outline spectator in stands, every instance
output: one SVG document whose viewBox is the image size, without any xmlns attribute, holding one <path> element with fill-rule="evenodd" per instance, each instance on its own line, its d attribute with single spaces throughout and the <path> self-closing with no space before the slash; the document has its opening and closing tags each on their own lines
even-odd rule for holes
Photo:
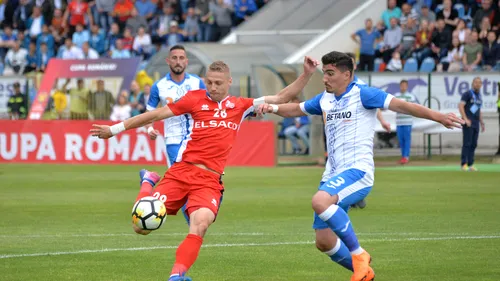
<svg viewBox="0 0 500 281">
<path fill-rule="evenodd" d="M 17 37 L 17 39 L 20 43 L 21 48 L 28 50 L 29 49 L 29 45 L 31 41 L 30 37 L 25 35 L 25 30 L 18 30 Z"/>
<path fill-rule="evenodd" d="M 144 18 L 148 21 L 152 19 L 156 11 L 157 6 L 150 0 L 137 0 L 135 3 L 135 8 L 137 9 L 138 15 Z"/>
<path fill-rule="evenodd" d="M 132 9 L 133 9 L 134 5 L 128 0 L 117 0 L 113 10 L 112 14 L 111 14 L 114 19 L 115 23 L 117 23 L 120 29 L 120 31 L 123 31 L 126 25 L 127 20 L 130 18 Z"/>
<path fill-rule="evenodd" d="M 89 102 L 88 106 L 90 111 L 93 116 L 94 120 L 109 120 L 113 106 L 115 102 L 113 95 L 109 91 L 105 89 L 105 84 L 104 80 L 100 79 L 97 82 L 97 90 L 89 95 Z"/>
<path fill-rule="evenodd" d="M 109 51 L 110 53 L 110 57 L 116 59 L 126 58 L 130 58 L 131 56 L 131 54 L 129 50 L 125 50 L 123 47 L 123 43 L 121 39 L 117 39 L 119 40 L 116 40 L 116 48 L 113 49 Z"/>
<path fill-rule="evenodd" d="M 443 18 L 439 18 L 437 21 L 436 28 L 432 33 L 431 48 L 434 58 L 440 61 L 447 53 L 450 46 L 451 40 L 451 33 L 447 30 L 445 26 L 445 22 Z M 422 60 L 426 58 L 422 57 Z"/>
<path fill-rule="evenodd" d="M 497 26 L 498 23 L 499 25 L 500 17 L 500 12 L 493 7 L 492 2 L 492 0 L 482 0 L 482 4 L 481 9 L 478 9 L 474 15 L 473 22 L 473 26 L 477 31 L 481 30 L 481 24 L 484 17 L 488 17 L 492 26 Z"/>
<path fill-rule="evenodd" d="M 40 7 L 44 20 L 46 24 L 50 24 L 50 23 L 52 19 L 55 7 L 55 3 L 51 3 L 55 1 L 47 0 L 38 0 L 34 3 L 39 7 Z M 65 1 L 58 1 L 60 6 L 63 6 L 63 2 Z"/>
<path fill-rule="evenodd" d="M 444 71 L 453 72 L 460 72 L 463 67 L 464 45 L 460 44 L 459 37 L 453 37 L 452 42 L 452 48 L 448 51 L 447 55 L 437 67 L 438 72 Z"/>
<path fill-rule="evenodd" d="M 25 30 L 26 28 L 26 23 L 32 12 L 34 5 L 31 1 L 27 0 L 19 0 L 19 6 L 15 9 L 13 19 L 13 25 L 15 29 L 21 30 Z"/>
<path fill-rule="evenodd" d="M 131 12 L 131 17 L 127 20 L 126 27 L 127 28 L 131 30 L 132 36 L 136 35 L 138 30 L 141 26 L 145 28 L 146 27 L 148 26 L 148 22 L 147 22 L 146 18 L 138 14 L 138 11 L 134 7 Z"/>
<path fill-rule="evenodd" d="M 42 42 L 39 49 L 37 53 L 37 71 L 41 72 L 45 72 L 45 70 L 48 64 L 48 62 L 53 56 L 53 49 L 49 49 L 47 44 L 44 42 Z"/>
<path fill-rule="evenodd" d="M 146 59 L 150 56 L 151 52 L 152 42 L 150 35 L 145 32 L 145 28 L 141 26 L 140 28 L 139 26 L 138 32 L 134 39 L 133 45 L 133 49 L 136 54 Z"/>
<path fill-rule="evenodd" d="M 489 71 L 493 70 L 498 71 L 500 71 L 500 44 L 496 42 L 496 33 L 493 31 L 489 31 L 491 32 L 488 32 L 487 40 L 488 40 L 486 44 L 484 44 L 483 49 L 483 69 Z"/>
<path fill-rule="evenodd" d="M 114 50 L 116 47 L 116 41 L 121 38 L 120 31 L 118 24 L 114 23 L 112 23 L 110 32 L 107 37 L 107 50 Z"/>
<path fill-rule="evenodd" d="M 69 32 L 71 36 L 77 28 L 75 27 L 79 24 L 86 26 L 86 17 L 89 21 L 90 26 L 93 24 L 93 20 L 90 9 L 88 4 L 82 0 L 74 0 L 69 3 L 67 8 L 63 16 L 62 25 L 63 29 L 67 24 L 69 18 Z"/>
<path fill-rule="evenodd" d="M 130 88 L 131 90 L 128 101 L 131 108 L 131 115 L 132 117 L 138 115 L 145 109 L 146 105 L 142 103 L 141 104 L 141 100 L 144 100 L 143 93 L 141 93 L 138 83 L 134 80 L 131 84 Z"/>
<path fill-rule="evenodd" d="M 435 22 L 436 22 L 436 14 L 428 8 L 430 7 L 426 5 L 423 5 L 420 11 L 420 21 L 425 20 L 427 20 L 428 24 L 432 27 L 433 27 Z M 417 10 L 416 8 L 417 12 L 419 12 L 418 8 Z"/>
<path fill-rule="evenodd" d="M 31 42 L 29 46 L 28 55 L 27 53 L 26 59 L 27 63 L 25 68 L 24 69 L 23 74 L 25 74 L 36 70 L 37 68 L 37 51 L 36 44 L 35 42 Z"/>
<path fill-rule="evenodd" d="M 104 33 L 99 29 L 99 26 L 95 24 L 91 26 L 91 32 L 89 42 L 91 48 L 92 48 L 100 54 L 98 55 L 102 55 L 105 53 L 106 49 L 106 41 Z"/>
<path fill-rule="evenodd" d="M 42 27 L 42 32 L 38 37 L 36 40 L 37 49 L 38 47 L 39 49 L 42 42 L 46 44 L 49 49 L 54 50 L 55 48 L 55 43 L 54 38 L 50 32 L 49 26 L 47 24 L 43 24 Z"/>
<path fill-rule="evenodd" d="M 199 16 L 196 15 L 193 7 L 188 7 L 186 17 L 184 25 L 185 37 L 191 42 L 195 42 L 198 35 L 199 29 Z"/>
<path fill-rule="evenodd" d="M 27 99 L 25 95 L 21 92 L 21 87 L 19 82 L 15 82 L 13 85 L 14 94 L 8 98 L 7 109 L 9 116 L 10 119 L 15 120 L 21 119 L 25 119 L 27 114 L 28 108 Z"/>
<path fill-rule="evenodd" d="M 59 50 L 58 58 L 59 57 L 63 59 L 83 59 L 84 56 L 82 50 L 78 46 L 74 45 L 72 39 L 70 38 L 66 38 L 65 40 L 65 44 Z"/>
<path fill-rule="evenodd" d="M 184 42 L 184 38 L 182 34 L 179 31 L 178 24 L 175 20 L 170 23 L 170 28 L 168 33 L 167 34 L 163 36 L 163 42 L 165 42 L 166 46 L 169 47 L 177 45 L 183 42 Z"/>
<path fill-rule="evenodd" d="M 484 17 L 481 23 L 481 28 L 478 32 L 478 39 L 481 44 L 483 44 L 487 43 L 488 39 L 487 40 L 488 32 L 492 29 L 489 18 L 488 17 Z"/>
<path fill-rule="evenodd" d="M 139 102 L 140 104 L 147 105 L 148 101 L 150 96 L 151 86 L 150 84 L 145 84 L 143 93 L 140 97 Z M 140 113 L 142 113 L 146 112 L 146 106 L 140 110 Z"/>
<path fill-rule="evenodd" d="M 408 164 L 409 160 L 411 145 L 411 136 L 412 132 L 413 116 L 404 114 L 398 113 L 396 115 L 397 135 L 400 146 L 401 153 L 401 157 L 400 164 Z M 407 102 L 418 103 L 417 99 L 415 95 L 408 91 L 408 80 L 400 80 L 400 92 L 395 94 L 394 97 L 401 99 Z"/>
<path fill-rule="evenodd" d="M 459 19 L 457 10 L 452 7 L 452 1 L 450 0 L 444 0 L 443 3 L 443 9 L 437 13 L 437 19 L 444 19 L 445 25 L 445 27 L 449 33 L 451 33 L 456 29 L 458 22 Z"/>
<path fill-rule="evenodd" d="M 43 16 L 42 16 L 40 7 L 35 6 L 33 9 L 31 16 L 29 17 L 26 23 L 26 29 L 29 30 L 29 34 L 32 39 L 37 39 L 38 35 L 42 33 L 42 27 L 45 23 Z"/>
<path fill-rule="evenodd" d="M 391 58 L 394 51 L 398 49 L 402 40 L 402 29 L 398 26 L 397 22 L 397 18 L 391 18 L 390 23 L 390 28 L 385 31 L 384 36 L 384 40 L 383 47 L 379 51 L 385 63 L 387 64 Z"/>
<path fill-rule="evenodd" d="M 293 149 L 293 154 L 308 154 L 310 145 L 309 142 L 309 138 L 310 122 L 308 116 L 303 116 L 295 118 L 293 124 L 289 125 L 284 129 L 284 133 L 285 137 L 291 141 Z M 301 139 L 305 147 L 303 151 L 298 141 L 297 136 Z M 297 100 L 290 101 L 293 103 L 298 103 L 301 101 Z"/>
<path fill-rule="evenodd" d="M 251 15 L 257 11 L 257 7 L 255 1 L 253 0 L 235 0 L 234 4 L 235 18 L 235 24 L 236 26 L 240 24 L 244 21 L 248 19 Z"/>
<path fill-rule="evenodd" d="M 158 21 L 158 25 L 157 34 L 160 38 L 161 37 L 165 35 L 169 32 L 171 26 L 174 22 L 177 24 L 179 19 L 177 15 L 174 14 L 174 10 L 172 6 L 170 5 L 166 5 L 163 9 L 163 15 L 159 16 Z"/>
<path fill-rule="evenodd" d="M 387 66 L 385 71 L 396 72 L 398 72 L 402 71 L 403 66 L 400 53 L 397 51 L 396 51 L 392 53 L 392 57 Z"/>
<path fill-rule="evenodd" d="M 375 43 L 379 42 L 382 37 L 379 31 L 373 28 L 373 20 L 369 18 L 365 20 L 365 28 L 359 30 L 351 35 L 351 37 L 356 43 L 360 45 L 360 51 L 359 66 L 356 68 L 361 71 L 374 71 L 375 49 Z"/>
<path fill-rule="evenodd" d="M 400 8 L 396 6 L 396 0 L 388 0 L 388 9 L 383 12 L 382 15 L 382 19 L 384 23 L 385 26 L 388 27 L 392 26 L 392 18 L 400 19 L 402 12 Z"/>
<path fill-rule="evenodd" d="M 463 56 L 464 71 L 470 71 L 468 72 L 479 70 L 481 63 L 482 59 L 483 45 L 478 42 L 478 33 L 474 30 L 469 37 L 469 42 L 466 43 L 464 49 L 464 58 Z"/>
<path fill-rule="evenodd" d="M 199 18 L 199 25 L 198 42 L 206 42 L 211 41 L 212 37 L 213 30 L 213 23 L 214 21 L 209 10 L 209 6 L 210 0 L 196 0 L 195 5 L 195 11 Z"/>
<path fill-rule="evenodd" d="M 131 117 L 131 107 L 127 102 L 127 91 L 123 90 L 118 97 L 118 102 L 117 104 L 113 106 L 112 112 L 110 117 L 111 121 L 123 121 Z"/>
<path fill-rule="evenodd" d="M 232 21 L 231 19 L 233 11 L 233 7 L 227 4 L 225 4 L 223 0 L 218 0 L 215 2 L 210 4 L 210 11 L 214 18 L 216 27 L 214 31 L 214 41 L 220 40 L 230 33 L 232 25 Z"/>
<path fill-rule="evenodd" d="M 21 43 L 20 41 L 16 41 L 13 48 L 9 49 L 9 50 L 6 55 L 5 62 L 6 66 L 10 68 L 15 74 L 22 74 L 27 64 L 27 56 L 28 52 L 25 48 L 21 48 Z"/>
<path fill-rule="evenodd" d="M 421 20 L 419 32 L 418 30 L 415 37 L 415 43 L 412 52 L 412 56 L 416 58 L 419 64 L 424 60 L 422 59 L 431 55 L 432 55 L 431 45 L 432 33 L 432 29 L 428 26 L 428 21 L 424 19 L 425 20 Z"/>
<path fill-rule="evenodd" d="M 82 46 L 83 58 L 86 59 L 98 59 L 99 57 L 99 55 L 97 51 L 90 47 L 89 42 L 84 42 Z"/>
<path fill-rule="evenodd" d="M 408 20 L 412 18 L 413 22 L 418 22 L 419 18 L 419 16 L 417 12 L 413 9 L 412 8 L 409 3 L 404 3 L 402 6 L 402 13 L 400 19 L 400 24 L 403 29 L 404 29 L 407 24 Z"/>
<path fill-rule="evenodd" d="M 95 24 L 101 27 L 107 33 L 111 27 L 111 23 L 113 22 L 111 15 L 114 9 L 115 4 L 115 0 L 95 0 L 95 2 L 98 14 L 97 22 Z"/>
<path fill-rule="evenodd" d="M 68 90 L 66 89 L 70 82 L 69 78 L 63 86 L 63 92 L 68 92 L 70 96 L 70 120 L 84 120 L 88 119 L 88 102 L 90 94 L 90 90 L 85 87 L 83 79 L 79 78 L 77 81 L 77 88 L 73 88 Z"/>
<path fill-rule="evenodd" d="M 480 94 L 480 90 L 482 86 L 482 82 L 480 77 L 475 77 L 472 83 L 472 88 L 468 91 L 462 94 L 461 100 L 459 104 L 459 109 L 462 119 L 466 122 L 463 126 L 463 142 L 461 160 L 462 171 L 476 171 L 474 164 L 474 156 L 480 129 L 481 127 L 481 132 L 485 132 L 485 124 L 484 124 L 481 110 L 482 104 L 482 98 Z"/>
<path fill-rule="evenodd" d="M 123 49 L 128 50 L 130 53 L 132 50 L 134 40 L 134 38 L 130 29 L 126 27 L 123 33 L 123 38 L 121 39 L 123 44 Z"/>
<path fill-rule="evenodd" d="M 72 36 L 72 40 L 74 44 L 75 45 L 81 49 L 84 42 L 88 42 L 90 39 L 90 34 L 88 30 L 84 29 L 84 26 L 81 24 L 77 24 L 76 27 L 76 29 Z"/>
<path fill-rule="evenodd" d="M 407 19 L 407 24 L 403 27 L 402 34 L 402 39 L 400 51 L 401 55 L 401 57 L 405 60 L 411 56 L 413 47 L 416 40 L 416 34 L 418 30 L 416 23 L 416 20 L 411 17 Z"/>
<path fill-rule="evenodd" d="M 50 26 L 51 32 L 54 36 L 54 33 L 64 36 L 66 32 L 67 31 L 65 27 L 63 15 L 63 11 L 60 9 L 56 9 L 55 8 L 54 13 Z"/>
<path fill-rule="evenodd" d="M 468 38 L 471 32 L 471 30 L 465 26 L 467 25 L 463 19 L 459 19 L 458 22 L 457 27 L 453 32 L 453 37 L 458 37 L 460 44 L 465 44 L 466 38 Z"/>
<path fill-rule="evenodd" d="M 0 61 L 3 61 L 4 58 L 10 48 L 13 48 L 17 40 L 17 36 L 13 33 L 11 26 L 7 25 L 4 27 L 4 31 L 0 38 Z"/>
</svg>

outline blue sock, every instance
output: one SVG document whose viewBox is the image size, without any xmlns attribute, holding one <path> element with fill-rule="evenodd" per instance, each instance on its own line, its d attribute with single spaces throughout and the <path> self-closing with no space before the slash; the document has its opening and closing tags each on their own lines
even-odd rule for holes
<svg viewBox="0 0 500 281">
<path fill-rule="evenodd" d="M 353 254 L 359 254 L 363 251 L 360 246 L 356 235 L 354 231 L 350 220 L 347 214 L 343 209 L 336 205 L 331 205 L 329 208 L 319 215 L 320 219 L 326 222 L 328 225 L 345 244 L 349 250 Z"/>
<path fill-rule="evenodd" d="M 342 241 L 343 240 L 338 239 L 336 246 L 331 250 L 323 253 L 329 256 L 332 261 L 338 264 L 351 271 L 353 271 L 352 261 L 352 257 L 351 254 L 346 246 Z"/>
</svg>

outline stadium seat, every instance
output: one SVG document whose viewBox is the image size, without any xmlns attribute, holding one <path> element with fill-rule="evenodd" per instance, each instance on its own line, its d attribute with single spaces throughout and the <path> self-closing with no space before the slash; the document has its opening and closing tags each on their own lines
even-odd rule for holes
<svg viewBox="0 0 500 281">
<path fill-rule="evenodd" d="M 421 66 L 420 67 L 420 72 L 422 72 L 429 73 L 433 71 L 435 67 L 435 62 L 433 58 L 427 57 L 429 58 L 424 59 Z"/>
<path fill-rule="evenodd" d="M 436 6 L 435 12 L 436 14 L 440 12 L 442 10 L 443 10 L 444 7 L 443 4 L 440 4 Z"/>
<path fill-rule="evenodd" d="M 459 18 L 463 18 L 465 14 L 465 8 L 463 4 L 459 3 L 458 3 L 453 6 L 453 8 L 458 11 Z"/>
<path fill-rule="evenodd" d="M 405 63 L 403 68 L 403 72 L 418 72 L 418 63 L 416 59 L 414 58 L 409 58 Z"/>
</svg>

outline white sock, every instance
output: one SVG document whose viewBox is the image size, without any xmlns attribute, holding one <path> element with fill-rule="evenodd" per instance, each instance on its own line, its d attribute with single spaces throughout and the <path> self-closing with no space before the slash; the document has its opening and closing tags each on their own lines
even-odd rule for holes
<svg viewBox="0 0 500 281">
<path fill-rule="evenodd" d="M 358 248 L 353 251 L 351 251 L 351 254 L 356 255 L 362 254 L 364 251 L 365 250 L 360 247 Z"/>
<path fill-rule="evenodd" d="M 341 246 L 341 243 L 339 237 L 338 240 L 336 243 L 335 247 L 328 251 L 324 252 L 326 255 L 331 256 L 337 253 L 339 250 Z"/>
</svg>

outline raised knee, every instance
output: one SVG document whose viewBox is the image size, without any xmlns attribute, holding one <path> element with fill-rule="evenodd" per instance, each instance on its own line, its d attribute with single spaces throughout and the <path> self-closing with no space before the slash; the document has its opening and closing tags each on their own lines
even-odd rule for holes
<svg viewBox="0 0 500 281">
<path fill-rule="evenodd" d="M 322 213 L 324 211 L 331 205 L 336 203 L 336 201 L 331 195 L 326 192 L 322 191 L 319 191 L 313 196 L 312 201 L 312 207 L 314 211 L 318 214 Z"/>
<path fill-rule="evenodd" d="M 330 251 L 335 245 L 331 245 L 331 243 L 327 243 L 326 241 L 318 240 L 317 238 L 316 243 L 316 247 L 319 251 L 324 252 Z"/>
</svg>

